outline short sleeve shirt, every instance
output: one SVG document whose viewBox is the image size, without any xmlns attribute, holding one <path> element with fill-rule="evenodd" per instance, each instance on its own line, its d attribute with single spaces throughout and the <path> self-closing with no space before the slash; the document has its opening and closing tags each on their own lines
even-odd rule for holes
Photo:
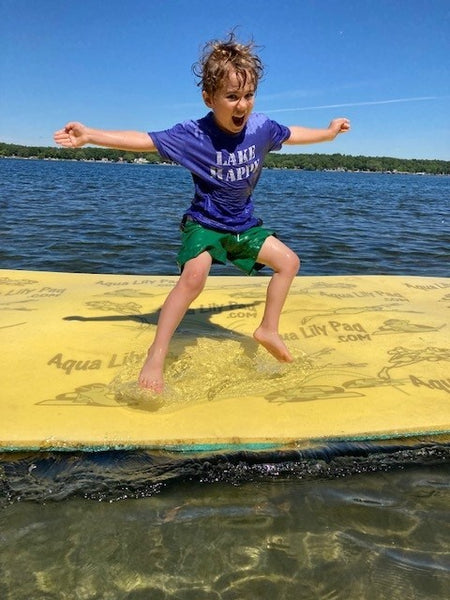
<svg viewBox="0 0 450 600">
<path fill-rule="evenodd" d="M 240 233 L 256 225 L 259 221 L 254 215 L 253 191 L 259 179 L 266 154 L 273 150 L 279 150 L 290 134 L 290 130 L 260 113 L 252 113 L 243 131 L 235 135 L 226 133 L 215 124 L 213 113 L 211 112 L 201 119 L 185 121 L 167 130 L 149 133 L 160 155 L 187 168 L 192 174 L 195 191 L 191 204 L 186 214 L 205 227 L 233 233 Z"/>
</svg>

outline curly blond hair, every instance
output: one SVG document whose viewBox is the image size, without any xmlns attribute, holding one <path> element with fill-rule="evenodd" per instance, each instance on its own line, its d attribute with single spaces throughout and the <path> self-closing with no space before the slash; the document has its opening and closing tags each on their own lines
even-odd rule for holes
<svg viewBox="0 0 450 600">
<path fill-rule="evenodd" d="M 225 78 L 231 69 L 236 72 L 240 86 L 244 86 L 249 78 L 256 88 L 265 71 L 261 60 L 255 52 L 256 47 L 253 41 L 244 44 L 237 41 L 235 34 L 231 32 L 225 41 L 211 40 L 204 47 L 200 60 L 193 65 L 194 75 L 199 78 L 197 85 L 202 87 L 202 91 L 210 95 L 214 95 L 222 85 Z"/>
</svg>

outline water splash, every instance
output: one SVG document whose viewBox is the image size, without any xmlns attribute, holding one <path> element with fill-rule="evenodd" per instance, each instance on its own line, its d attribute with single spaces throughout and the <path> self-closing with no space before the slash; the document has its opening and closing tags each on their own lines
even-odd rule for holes
<svg viewBox="0 0 450 600">
<path fill-rule="evenodd" d="M 294 358 L 294 363 L 281 363 L 272 358 L 266 351 L 250 340 L 236 340 L 217 337 L 217 339 L 199 338 L 188 344 L 174 344 L 174 351 L 169 355 L 165 372 L 165 385 L 164 392 L 160 394 L 139 387 L 137 380 L 142 364 L 138 359 L 130 360 L 121 369 L 109 386 L 117 401 L 146 411 L 171 412 L 182 409 L 189 405 L 215 401 L 232 397 L 265 396 L 278 391 L 282 388 L 291 388 L 300 387 L 313 370 L 313 363 L 300 347 L 293 344 L 290 348 Z M 177 349 L 182 345 L 181 353 L 177 355 Z"/>
</svg>

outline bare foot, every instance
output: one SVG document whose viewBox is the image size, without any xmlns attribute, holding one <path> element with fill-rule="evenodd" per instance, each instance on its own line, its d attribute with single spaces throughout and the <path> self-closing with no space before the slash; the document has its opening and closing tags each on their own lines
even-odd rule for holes
<svg viewBox="0 0 450 600">
<path fill-rule="evenodd" d="M 163 368 L 164 362 L 158 359 L 151 346 L 148 352 L 148 354 L 138 378 L 138 382 L 141 387 L 159 394 L 164 391 Z"/>
<path fill-rule="evenodd" d="M 271 332 L 259 327 L 253 334 L 254 339 L 261 345 L 280 362 L 293 362 L 293 358 L 280 336 L 277 332 Z"/>
</svg>

